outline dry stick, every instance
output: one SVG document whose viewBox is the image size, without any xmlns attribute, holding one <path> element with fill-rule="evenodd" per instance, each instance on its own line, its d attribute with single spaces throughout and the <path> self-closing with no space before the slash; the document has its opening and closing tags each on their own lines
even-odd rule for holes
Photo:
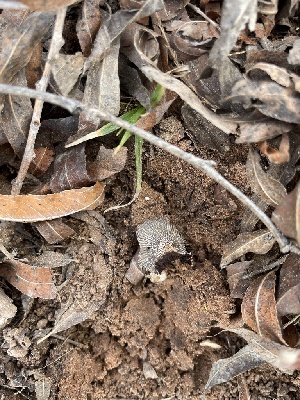
<svg viewBox="0 0 300 400">
<path fill-rule="evenodd" d="M 103 120 L 108 121 L 143 138 L 152 144 L 157 146 L 175 156 L 190 164 L 204 172 L 211 178 L 217 182 L 229 191 L 254 213 L 265 225 L 273 235 L 278 243 L 282 252 L 286 253 L 290 251 L 300 255 L 300 248 L 293 244 L 284 236 L 280 232 L 265 213 L 251 200 L 242 192 L 227 180 L 219 173 L 214 168 L 215 162 L 208 160 L 204 160 L 184 151 L 154 135 L 120 118 L 114 116 L 104 111 L 91 108 L 78 101 L 64 97 L 23 87 L 0 84 L 0 93 L 7 94 L 12 94 L 34 98 L 43 100 L 50 103 L 54 104 L 66 109 L 72 113 L 79 113 L 83 111 L 87 114 L 99 117 Z"/>
<path fill-rule="evenodd" d="M 12 183 L 12 188 L 11 195 L 19 195 L 30 164 L 35 157 L 34 148 L 36 137 L 40 127 L 40 120 L 44 102 L 44 99 L 37 99 L 34 106 L 33 113 L 24 153 L 19 171 L 17 177 Z M 63 27 L 66 14 L 66 8 L 62 8 L 57 11 L 57 14 L 50 46 L 47 59 L 42 76 L 36 85 L 37 89 L 40 91 L 45 92 L 48 86 L 51 70 L 51 64 L 58 55 L 61 48 L 64 43 L 62 36 Z"/>
<path fill-rule="evenodd" d="M 187 6 L 191 8 L 197 13 L 200 15 L 206 20 L 210 23 L 220 31 L 220 27 L 216 22 L 212 20 L 203 12 L 196 6 L 192 4 L 188 3 Z"/>
</svg>

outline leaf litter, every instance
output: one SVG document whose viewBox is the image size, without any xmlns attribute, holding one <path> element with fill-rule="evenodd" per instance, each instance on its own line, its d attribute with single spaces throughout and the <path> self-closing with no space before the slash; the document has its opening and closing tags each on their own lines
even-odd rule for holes
<svg viewBox="0 0 300 400">
<path fill-rule="evenodd" d="M 96 344 L 90 333 L 84 337 L 95 354 L 101 354 L 102 370 L 90 382 L 97 380 L 116 388 L 111 372 L 115 367 L 125 377 L 133 372 L 132 359 L 141 359 L 143 379 L 155 382 L 170 369 L 191 376 L 190 371 L 198 371 L 202 359 L 211 359 L 203 370 L 211 370 L 209 377 L 202 372 L 201 384 L 181 383 L 172 375 L 167 389 L 156 389 L 158 397 L 173 397 L 176 390 L 184 397 L 199 396 L 205 390 L 212 389 L 211 396 L 225 389 L 214 387 L 267 363 L 283 373 L 299 369 L 299 306 L 299 168 L 299 40 L 297 36 L 298 2 L 202 1 L 198 4 L 173 0 L 108 2 L 96 0 L 77 2 L 70 0 L 25 0 L 15 5 L 20 9 L 4 9 L 0 16 L 0 81 L 15 86 L 43 89 L 82 102 L 77 116 L 70 116 L 61 108 L 45 103 L 36 114 L 32 101 L 18 92 L 1 95 L 0 132 L 1 179 L 0 220 L 14 222 L 9 226 L 2 222 L 0 274 L 5 285 L 0 304 L 1 309 L 5 357 L 25 357 L 34 337 L 39 343 L 58 340 L 67 328 L 81 339 L 80 329 L 89 329 L 104 340 Z M 162 268 L 165 279 L 129 276 L 128 267 L 140 241 L 139 228 L 164 219 L 168 222 L 162 242 L 173 232 L 180 238 L 181 250 L 176 252 L 186 256 L 191 245 L 191 260 L 167 257 L 149 269 Z M 180 134 L 172 127 L 162 136 L 187 154 L 186 161 L 197 154 L 200 167 L 210 178 L 150 146 L 139 135 L 131 142 L 132 131 L 105 120 L 87 108 L 103 110 L 160 137 L 159 124 L 175 116 L 185 124 Z M 15 304 L 21 304 L 13 287 L 29 298 L 56 299 L 50 313 L 40 302 L 30 306 L 39 317 L 37 330 L 30 326 L 31 309 L 24 310 L 24 325 L 32 338 L 10 328 L 16 319 Z M 249 343 L 230 348 L 220 340 L 217 356 L 210 348 L 207 355 L 195 344 L 206 339 L 210 327 L 235 334 Z M 51 399 L 51 381 L 35 372 L 29 372 L 24 391 L 35 386 L 36 398 Z M 222 175 L 210 174 L 200 158 L 218 160 L 217 169 L 236 186 L 227 185 Z M 77 398 L 76 384 L 58 380 L 61 396 Z M 232 312 L 233 299 L 241 299 L 240 327 L 236 328 L 228 316 Z M 8 195 L 10 183 L 20 171 L 22 194 Z M 239 398 L 249 398 L 249 393 L 244 375 L 238 379 Z M 154 223 L 150 236 L 154 238 L 143 251 L 147 255 L 161 232 Z M 236 187 L 245 193 L 243 209 L 229 197 L 233 194 L 239 198 Z M 225 267 L 232 300 L 228 295 L 219 270 Z M 231 195 L 223 195 L 213 186 L 212 179 L 229 190 Z M 223 315 L 210 318 L 207 312 L 212 305 Z M 165 340 L 170 346 L 163 357 L 157 355 Z M 53 265 L 43 257 L 43 245 L 52 255 Z M 40 389 L 42 379 L 47 381 L 47 393 L 41 398 Z M 38 132 L 35 144 L 30 143 L 34 123 Z M 83 348 L 77 340 L 66 339 L 67 345 Z M 9 389 L 16 390 L 13 381 L 4 373 Z M 44 318 L 37 307 L 44 307 L 50 318 Z M 93 388 L 95 398 L 106 398 L 104 394 Z M 91 385 L 78 381 L 88 394 Z M 133 339 L 126 336 L 125 329 L 134 331 Z M 281 259 L 280 251 L 290 253 L 285 260 Z M 226 346 L 232 356 L 224 360 Z M 117 396 L 129 397 L 122 390 Z M 166 254 L 172 253 L 173 242 Z M 189 322 L 179 319 L 184 314 Z M 157 326 L 157 339 L 152 330 Z"/>
</svg>

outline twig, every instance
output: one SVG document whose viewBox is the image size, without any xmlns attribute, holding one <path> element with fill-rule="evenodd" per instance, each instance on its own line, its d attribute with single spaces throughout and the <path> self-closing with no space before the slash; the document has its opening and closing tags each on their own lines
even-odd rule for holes
<svg viewBox="0 0 300 400">
<path fill-rule="evenodd" d="M 196 6 L 192 4 L 188 3 L 187 6 L 188 6 L 194 10 L 194 11 L 200 15 L 206 20 L 210 23 L 220 31 L 220 27 L 216 22 L 212 20 L 203 12 Z"/>
<path fill-rule="evenodd" d="M 11 195 L 18 195 L 20 192 L 30 164 L 35 157 L 34 148 L 36 137 L 40 127 L 40 120 L 44 102 L 42 99 L 37 99 L 34 106 L 33 113 L 24 153 L 19 171 L 17 177 L 12 183 L 12 188 Z M 39 91 L 45 92 L 48 86 L 51 70 L 51 64 L 57 57 L 61 48 L 64 43 L 62 36 L 63 27 L 66 14 L 66 8 L 62 8 L 57 11 L 57 14 L 50 46 L 47 59 L 42 76 L 36 86 Z"/>
<path fill-rule="evenodd" d="M 100 110 L 89 107 L 76 100 L 70 99 L 65 97 L 31 89 L 17 86 L 12 86 L 5 84 L 0 84 L 0 93 L 18 95 L 40 99 L 59 106 L 68 110 L 72 113 L 79 113 L 83 111 L 87 114 L 93 115 L 110 122 L 125 129 L 155 145 L 199 169 L 206 173 L 210 177 L 224 187 L 245 205 L 261 220 L 274 236 L 279 245 L 282 252 L 286 253 L 290 251 L 300 255 L 300 248 L 293 244 L 284 236 L 281 233 L 272 222 L 270 218 L 251 200 L 242 192 L 227 180 L 213 168 L 217 164 L 209 160 L 204 160 L 184 151 L 152 134 L 122 119 Z"/>
</svg>

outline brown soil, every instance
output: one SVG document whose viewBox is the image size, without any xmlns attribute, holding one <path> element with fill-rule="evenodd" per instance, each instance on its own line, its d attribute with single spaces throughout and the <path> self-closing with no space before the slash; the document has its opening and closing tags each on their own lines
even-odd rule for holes
<svg viewBox="0 0 300 400">
<path fill-rule="evenodd" d="M 62 254 L 66 265 L 55 269 L 60 290 L 57 301 L 35 300 L 23 315 L 20 293 L 9 286 L 4 287 L 20 310 L 17 316 L 3 332 L 0 369 L 0 399 L 30 399 L 47 400 L 46 393 L 50 386 L 49 399 L 67 400 L 136 399 L 200 399 L 213 362 L 233 354 L 242 344 L 240 340 L 221 331 L 234 319 L 237 305 L 230 297 L 225 273 L 218 268 L 223 245 L 236 237 L 244 209 L 215 183 L 200 172 L 162 151 L 145 144 L 143 157 L 144 173 L 143 189 L 137 201 L 131 206 L 102 214 L 109 207 L 131 199 L 134 183 L 134 153 L 130 153 L 126 168 L 107 183 L 105 203 L 97 211 L 81 213 L 67 220 L 79 235 L 59 247 L 44 245 L 43 251 L 50 250 Z M 131 259 L 137 250 L 136 227 L 147 219 L 167 214 L 185 239 L 191 257 L 184 257 L 165 266 L 167 280 L 154 284 L 147 279 L 135 287 L 124 278 Z M 175 116 L 165 119 L 156 130 L 157 134 L 175 143 L 181 148 L 217 162 L 219 171 L 236 186 L 247 192 L 248 188 L 244 164 L 247 152 L 245 147 L 232 144 L 223 154 L 203 148 L 194 141 Z M 300 374 L 296 373 L 292 376 L 280 374 L 267 365 L 244 375 L 253 399 L 299 399 Z M 65 321 L 68 315 L 86 314 L 89 319 L 66 330 L 62 330 L 38 344 L 38 340 L 47 334 L 54 325 L 59 309 L 65 312 L 60 320 Z M 206 394 L 206 399 L 239 399 L 243 381 L 237 379 L 227 384 L 217 386 Z M 32 256 L 33 250 L 24 250 L 23 258 Z M 33 228 L 26 226 L 31 233 Z"/>
</svg>

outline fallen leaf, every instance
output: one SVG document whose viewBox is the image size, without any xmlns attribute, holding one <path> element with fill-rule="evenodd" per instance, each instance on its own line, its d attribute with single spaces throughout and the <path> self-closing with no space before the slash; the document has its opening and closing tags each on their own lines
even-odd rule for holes
<svg viewBox="0 0 300 400">
<path fill-rule="evenodd" d="M 114 115 L 118 115 L 120 108 L 120 82 L 118 72 L 118 61 L 120 45 L 118 37 L 111 45 L 110 49 L 106 53 L 103 59 L 95 62 L 88 72 L 86 84 L 84 92 L 83 102 L 85 105 L 104 110 Z M 84 113 L 80 113 L 78 132 L 88 133 L 97 129 L 100 123 L 100 119 L 101 118 Z"/>
<path fill-rule="evenodd" d="M 69 149 L 65 151 L 61 154 L 56 157 L 54 163 L 54 171 L 51 178 L 50 185 L 52 193 L 57 193 L 62 191 L 76 188 L 80 188 L 87 185 L 91 183 L 91 180 L 87 172 L 86 163 L 85 144 L 77 146 L 75 148 Z"/>
<path fill-rule="evenodd" d="M 293 238 L 297 240 L 298 244 L 300 244 L 300 208 L 299 206 L 300 198 L 299 194 L 300 186 L 298 183 L 296 188 L 291 192 L 281 201 L 272 214 L 272 220 L 280 231 L 286 236 Z"/>
<path fill-rule="evenodd" d="M 147 111 L 149 111 L 151 107 L 150 100 L 150 94 L 146 87 L 143 85 L 140 74 L 139 74 L 138 70 L 129 65 L 128 59 L 122 53 L 119 58 L 119 72 L 121 88 L 124 92 L 132 96 L 137 99 L 140 104 L 144 106 Z"/>
<path fill-rule="evenodd" d="M 246 232 L 252 232 L 254 229 L 256 225 L 259 220 L 257 216 L 249 209 L 247 208 L 244 213 L 241 223 L 240 231 L 243 233 Z M 264 212 L 266 211 L 268 207 L 268 203 L 267 203 L 258 195 L 254 193 L 253 193 L 251 197 L 250 197 L 253 202 Z"/>
<path fill-rule="evenodd" d="M 54 151 L 46 147 L 41 147 L 39 148 L 34 150 L 35 154 L 35 157 L 31 163 L 28 170 L 30 173 L 37 177 L 40 177 L 47 171 L 51 164 L 54 158 Z"/>
<path fill-rule="evenodd" d="M 247 371 L 257 367 L 265 363 L 265 359 L 261 355 L 257 354 L 253 351 L 252 347 L 248 345 L 244 347 L 231 357 L 225 359 L 221 359 L 213 363 L 205 389 L 206 390 L 210 389 L 216 385 L 227 382 L 239 375 Z"/>
<path fill-rule="evenodd" d="M 114 174 L 119 172 L 124 168 L 127 158 L 127 147 L 122 147 L 116 155 L 113 149 L 107 149 L 103 146 L 100 147 L 95 159 L 89 159 L 88 165 L 86 162 L 85 143 L 83 144 L 64 151 L 64 152 L 57 157 L 54 164 L 54 172 L 52 176 L 50 186 L 53 193 L 60 192 L 67 189 L 79 188 L 85 185 L 106 179 Z"/>
<path fill-rule="evenodd" d="M 20 195 L 16 196 L 0 195 L 0 220 L 20 222 L 35 222 L 55 219 L 64 216 L 83 210 L 96 208 L 103 199 L 104 197 L 104 184 L 97 182 L 94 186 L 77 189 L 67 190 L 59 193 L 43 195 Z"/>
<path fill-rule="evenodd" d="M 127 158 L 127 148 L 123 147 L 119 150 L 117 154 L 115 154 L 115 150 L 107 149 L 103 146 L 100 146 L 97 156 L 94 162 L 89 163 L 88 168 L 88 173 L 92 181 L 97 180 L 101 181 L 111 176 L 116 173 L 120 172 L 124 168 Z"/>
<path fill-rule="evenodd" d="M 259 0 L 258 3 L 258 11 L 263 14 L 269 15 L 273 15 L 277 14 L 278 10 L 278 0 L 271 0 L 267 1 L 263 0 Z"/>
<path fill-rule="evenodd" d="M 30 99 L 23 96 L 10 95 L 6 95 L 3 99 L 4 102 L 2 111 L 0 115 L 0 126 L 3 131 L 8 141 L 17 156 L 18 155 L 21 159 L 25 148 L 27 135 L 28 133 L 33 110 Z M 11 82 L 12 84 L 25 87 L 27 86 L 24 70 L 22 70 L 15 74 L 15 75 Z"/>
<path fill-rule="evenodd" d="M 239 335 L 245 339 L 251 347 L 254 352 L 259 355 L 267 362 L 272 365 L 276 368 L 285 373 L 290 373 L 294 370 L 299 368 L 300 350 L 291 348 L 281 344 L 276 343 L 253 332 L 247 329 L 241 328 L 228 330 Z M 289 354 L 289 356 L 286 360 L 286 364 L 283 359 L 284 354 Z"/>
<path fill-rule="evenodd" d="M 204 119 L 200 113 L 192 109 L 188 104 L 183 105 L 181 110 L 182 114 L 185 124 L 186 128 L 190 130 L 192 135 L 198 143 L 210 149 L 214 149 L 221 153 L 223 153 L 230 148 L 230 140 L 228 135 L 221 130 L 217 128 Z"/>
<path fill-rule="evenodd" d="M 300 295 L 299 297 L 300 289 L 300 257 L 295 254 L 290 254 L 287 258 L 280 270 L 277 299 L 277 310 L 280 315 L 296 315 L 300 314 Z"/>
<path fill-rule="evenodd" d="M 23 4 L 27 5 L 30 9 L 35 10 L 40 10 L 53 11 L 58 9 L 62 7 L 66 7 L 76 2 L 78 0 L 20 0 Z"/>
<path fill-rule="evenodd" d="M 280 135 L 288 132 L 292 130 L 293 125 L 289 124 L 285 122 L 273 120 L 268 118 L 267 120 L 259 122 L 260 121 L 245 123 L 240 123 L 240 136 L 237 138 L 236 143 L 255 143 L 274 138 Z"/>
<path fill-rule="evenodd" d="M 64 240 L 76 234 L 76 232 L 66 224 L 62 221 L 61 217 L 50 221 L 46 221 L 36 222 L 33 224 L 39 232 L 49 244 L 54 244 L 59 243 Z"/>
<path fill-rule="evenodd" d="M 228 55 L 235 44 L 240 32 L 242 31 L 247 23 L 250 31 L 254 31 L 257 17 L 257 3 L 251 0 L 247 0 L 238 3 L 234 0 L 227 0 L 223 2 L 220 27 L 220 38 L 215 43 L 210 53 L 209 59 L 211 68 L 221 68 L 223 61 Z"/>
<path fill-rule="evenodd" d="M 253 279 L 247 278 L 248 271 L 248 267 L 252 264 L 253 261 L 244 261 L 240 262 L 233 263 L 226 266 L 227 276 L 227 280 L 229 285 L 230 293 L 231 298 L 238 298 L 242 299 L 244 296 L 249 286 Z"/>
<path fill-rule="evenodd" d="M 37 83 L 40 79 L 42 75 L 42 64 L 41 66 L 42 61 L 43 47 L 41 42 L 37 42 L 33 49 L 31 57 L 28 63 L 25 67 L 25 72 L 27 83 L 29 88 L 35 89 Z"/>
<path fill-rule="evenodd" d="M 82 2 L 82 6 L 80 15 L 76 25 L 76 30 L 81 49 L 84 56 L 87 57 L 90 55 L 92 47 L 93 42 L 100 27 L 101 23 L 101 13 L 99 7 L 101 0 L 85 0 Z"/>
<path fill-rule="evenodd" d="M 284 186 L 278 181 L 269 176 L 266 172 L 264 172 L 260 164 L 260 159 L 259 154 L 252 149 L 249 150 L 248 158 L 246 163 L 246 167 L 248 179 L 252 190 L 258 195 L 266 202 L 270 205 L 275 206 L 279 204 L 286 196 L 286 190 Z"/>
<path fill-rule="evenodd" d="M 142 7 L 137 10 L 131 11 L 125 11 L 121 10 L 111 15 L 111 17 L 106 19 L 106 20 L 102 25 L 97 34 L 91 54 L 86 62 L 85 69 L 89 69 L 92 65 L 98 62 L 104 57 L 106 53 L 110 48 L 112 43 L 124 30 L 129 24 L 140 19 L 144 17 L 149 16 L 156 12 L 164 8 L 164 2 L 161 0 L 147 0 L 142 3 Z"/>
<path fill-rule="evenodd" d="M 289 137 L 287 134 L 283 134 L 281 142 L 280 141 L 279 149 L 275 149 L 268 145 L 269 144 L 265 141 L 259 144 L 259 149 L 262 153 L 268 157 L 269 161 L 274 163 L 276 164 L 280 164 L 288 162 L 290 159 L 290 154 L 289 150 L 290 148 L 289 141 Z"/>
<path fill-rule="evenodd" d="M 0 288 L 0 329 L 4 328 L 11 320 L 16 314 L 17 312 L 17 307 L 13 304 L 13 300 L 5 294 L 2 288 Z"/>
<path fill-rule="evenodd" d="M 6 31 L 2 38 L 0 57 L 0 81 L 6 83 L 10 82 L 17 72 L 24 68 L 30 60 L 35 47 L 35 44 L 41 41 L 43 37 L 49 30 L 55 17 L 55 13 L 39 12 L 34 12 L 29 15 L 21 25 Z"/>
<path fill-rule="evenodd" d="M 220 116 L 214 113 L 205 107 L 199 98 L 193 93 L 191 89 L 177 79 L 168 74 L 164 73 L 150 65 L 145 66 L 141 67 L 142 72 L 146 75 L 148 79 L 153 80 L 159 83 L 164 87 L 176 93 L 193 109 L 199 113 L 216 127 L 222 131 L 228 133 L 235 132 L 236 128 L 236 124 L 225 120 Z"/>
<path fill-rule="evenodd" d="M 262 113 L 267 116 L 290 123 L 300 123 L 300 117 L 298 112 L 300 105 L 300 94 L 291 88 L 283 87 L 275 82 L 267 81 L 260 81 L 256 82 L 248 79 L 243 79 L 235 84 L 232 89 L 232 94 L 226 99 L 232 101 L 242 103 L 246 108 L 255 107 Z"/>
<path fill-rule="evenodd" d="M 59 54 L 57 58 L 52 62 L 51 67 L 51 72 L 58 87 L 60 91 L 63 96 L 68 96 L 74 87 L 77 81 L 83 70 L 84 58 L 81 52 L 78 52 L 72 55 L 68 54 Z"/>
<path fill-rule="evenodd" d="M 259 335 L 278 343 L 282 343 L 286 344 L 282 336 L 282 326 L 277 314 L 275 295 L 275 282 L 276 276 L 274 270 L 265 275 L 258 277 L 248 288 L 243 300 L 241 309 L 243 321 L 253 330 L 259 334 Z"/>
<path fill-rule="evenodd" d="M 299 54 L 300 46 L 300 39 L 297 39 L 294 43 L 292 48 L 289 51 L 289 55 L 287 61 L 288 59 L 289 64 L 294 65 L 299 65 L 300 63 L 300 58 Z"/>
<path fill-rule="evenodd" d="M 46 299 L 52 299 L 56 297 L 56 291 L 55 286 L 52 280 L 52 276 L 51 269 L 49 268 L 32 267 L 29 265 L 19 261 L 15 260 L 7 260 L 1 264 L 0 269 L 0 276 L 4 278 L 15 287 L 23 293 L 30 297 L 38 297 Z"/>
<path fill-rule="evenodd" d="M 258 254 L 265 254 L 271 249 L 275 242 L 275 239 L 271 233 L 267 230 L 261 230 L 251 233 L 242 233 L 233 241 L 224 246 L 222 259 L 220 265 L 222 268 L 229 264 L 234 260 L 249 252 L 252 252 Z"/>
</svg>

